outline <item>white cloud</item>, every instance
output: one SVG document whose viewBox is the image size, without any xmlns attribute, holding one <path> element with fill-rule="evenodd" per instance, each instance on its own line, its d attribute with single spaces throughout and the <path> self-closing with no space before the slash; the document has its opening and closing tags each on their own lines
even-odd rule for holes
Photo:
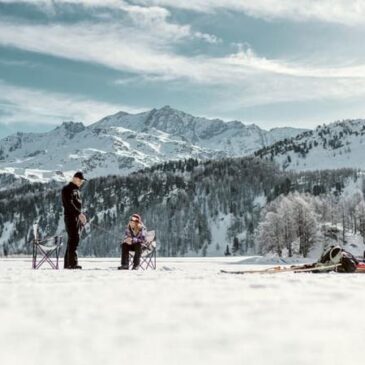
<svg viewBox="0 0 365 365">
<path fill-rule="evenodd" d="M 222 43 L 222 39 L 214 35 L 208 34 L 207 33 L 195 32 L 193 36 L 199 39 L 202 39 L 209 43 L 213 44 Z"/>
<path fill-rule="evenodd" d="M 259 72 L 259 71 L 276 74 L 280 74 L 288 76 L 316 78 L 365 78 L 365 64 L 354 64 L 351 66 L 344 66 L 338 65 L 334 67 L 317 66 L 306 62 L 306 65 L 279 60 L 272 60 L 262 57 L 257 56 L 251 48 L 244 47 L 245 49 L 241 48 L 238 52 L 226 57 L 226 62 L 230 64 L 253 69 Z"/>
<path fill-rule="evenodd" d="M 160 43 L 163 40 L 171 42 L 175 42 L 188 39 L 199 39 L 209 43 L 218 43 L 222 40 L 214 35 L 213 35 L 197 31 L 193 31 L 189 24 L 184 24 L 182 25 L 175 23 L 168 22 L 171 15 L 170 11 L 164 8 L 155 6 L 149 7 L 124 5 L 120 8 L 126 12 L 133 21 L 136 28 L 148 33 L 149 38 L 154 35 L 152 41 L 158 39 Z"/>
<path fill-rule="evenodd" d="M 365 65 L 356 63 L 349 65 L 319 65 L 310 60 L 304 60 L 300 63 L 291 61 L 261 57 L 254 53 L 252 49 L 247 47 L 238 49 L 235 53 L 222 57 L 211 57 L 204 55 L 192 57 L 176 54 L 169 46 L 170 40 L 159 38 L 156 34 L 140 31 L 128 26 L 112 23 L 107 25 L 87 23 L 38 25 L 8 23 L 0 20 L 0 44 L 71 59 L 97 63 L 119 70 L 133 72 L 146 81 L 168 81 L 179 79 L 191 82 L 185 88 L 194 87 L 190 84 L 198 83 L 222 88 L 226 94 L 225 98 L 230 99 L 230 93 L 239 93 L 239 97 L 252 105 L 288 100 L 300 100 L 310 98 L 344 98 L 365 94 Z M 146 22 L 153 22 L 152 18 L 167 17 L 166 12 L 155 9 L 155 15 Z M 115 80 L 118 85 L 126 81 Z"/>
<path fill-rule="evenodd" d="M 126 3 L 122 0 L 55 0 L 0 0 L 0 3 L 9 4 L 20 3 L 28 3 L 37 6 L 42 7 L 46 6 L 49 7 L 53 7 L 57 4 L 71 4 L 81 5 L 89 7 L 111 7 L 116 8 L 121 6 Z"/>
<path fill-rule="evenodd" d="M 333 23 L 338 23 L 351 26 L 354 25 L 365 24 L 365 2 L 362 0 L 263 0 L 203 0 L 185 1 L 167 0 L 132 0 L 136 3 L 163 6 L 174 8 L 186 9 L 201 12 L 212 12 L 224 9 L 245 13 L 252 16 L 267 19 L 287 19 L 295 21 L 300 21 L 315 20 Z"/>
<path fill-rule="evenodd" d="M 198 80 L 200 79 L 199 71 L 194 62 L 185 57 L 176 55 L 168 50 L 168 44 L 160 38 L 153 37 L 129 27 L 124 27 L 117 24 L 103 24 L 81 23 L 64 25 L 60 24 L 44 25 L 35 25 L 13 24 L 0 21 L 0 44 L 27 50 L 81 61 L 98 63 L 115 69 L 147 74 L 168 75 L 175 77 L 185 77 Z"/>
<path fill-rule="evenodd" d="M 81 23 L 64 25 L 60 24 L 42 25 L 14 24 L 0 21 L 0 44 L 71 59 L 98 63 L 119 70 L 136 72 L 148 75 L 165 77 L 169 79 L 178 78 L 186 78 L 196 82 L 211 83 L 233 83 L 242 81 L 249 75 L 260 73 L 270 73 L 298 77 L 337 78 L 365 78 L 365 64 L 355 64 L 351 66 L 320 67 L 307 62 L 301 64 L 288 62 L 284 60 L 273 60 L 257 56 L 251 48 L 239 49 L 236 53 L 218 58 L 203 56 L 189 57 L 175 54 L 162 40 L 141 32 L 134 31 L 129 27 L 124 27 L 117 24 L 111 24 L 107 27 L 103 24 Z"/>
<path fill-rule="evenodd" d="M 146 7 L 125 5 L 127 6 L 123 6 L 123 11 L 127 12 L 129 16 L 133 21 L 134 25 L 137 29 L 149 31 L 148 36 L 150 37 L 152 33 L 160 36 L 156 39 L 161 43 L 161 37 L 164 40 L 177 41 L 191 36 L 191 30 L 189 25 L 181 25 L 167 22 L 171 14 L 167 9 L 159 7 Z"/>
<path fill-rule="evenodd" d="M 94 122 L 107 115 L 112 114 L 121 110 L 133 113 L 142 111 L 140 109 L 131 107 L 124 105 L 111 104 L 89 99 L 79 95 L 67 95 L 60 93 L 53 93 L 11 85 L 0 80 L 0 110 L 7 115 L 4 122 L 9 123 L 21 122 L 53 124 L 58 124 L 62 121 L 68 120 L 81 121 L 87 124 Z"/>
<path fill-rule="evenodd" d="M 135 28 L 131 31 L 137 31 L 144 32 L 147 37 L 152 41 L 158 40 L 161 45 L 161 41 L 177 41 L 185 39 L 198 39 L 210 43 L 218 43 L 222 40 L 214 35 L 192 30 L 189 24 L 179 24 L 168 21 L 171 16 L 170 11 L 165 8 L 157 6 L 147 6 L 133 5 L 122 0 L 56 0 L 58 1 L 50 0 L 0 0 L 0 3 L 27 3 L 37 7 L 56 17 L 61 5 L 81 5 L 87 8 L 109 8 L 117 10 L 122 13 L 127 14 L 132 21 Z M 155 34 L 154 38 L 150 37 Z M 115 15 L 118 19 L 118 14 Z"/>
<path fill-rule="evenodd" d="M 238 12 L 243 12 L 251 16 L 270 20 L 273 19 L 287 19 L 295 21 L 300 21 L 315 20 L 332 23 L 344 24 L 349 26 L 365 24 L 365 2 L 362 0 L 257 0 L 197 0 L 189 1 L 167 0 L 131 0 L 128 2 L 121 0 L 57 0 L 56 2 L 53 0 L 0 0 L 0 3 L 30 3 L 48 8 L 54 8 L 54 4 L 80 4 L 86 7 L 107 7 L 119 9 L 124 9 L 130 6 L 130 4 L 142 5 L 146 7 L 165 7 L 191 10 L 199 12 L 213 12 L 226 9 Z"/>
<path fill-rule="evenodd" d="M 192 57 L 176 53 L 175 45 L 185 40 L 200 39 L 213 44 L 221 42 L 217 37 L 194 30 L 189 24 L 178 24 L 171 22 L 171 11 L 162 6 L 181 7 L 207 12 L 225 8 L 270 18 L 288 18 L 296 20 L 318 19 L 346 24 L 359 24 L 358 14 L 364 14 L 364 4 L 355 1 L 345 6 L 343 1 L 333 0 L 331 10 L 328 1 L 250 0 L 235 1 L 223 0 L 196 0 L 189 2 L 159 0 L 126 2 L 114 0 L 59 0 L 58 4 L 80 4 L 90 7 L 110 7 L 128 15 L 121 21 L 117 16 L 103 22 L 79 22 L 71 24 L 56 23 L 40 24 L 11 23 L 0 18 L 0 44 L 59 57 L 100 64 L 118 70 L 131 72 L 137 75 L 128 78 L 115 80 L 116 85 L 132 84 L 136 82 L 170 82 L 176 80 L 188 81 L 184 87 L 187 92 L 198 84 L 207 87 L 207 92 L 218 92 L 220 96 L 217 108 L 224 107 L 228 109 L 289 101 L 332 99 L 338 100 L 365 95 L 365 64 L 349 60 L 344 64 L 330 64 L 308 59 L 297 60 L 271 59 L 258 55 L 248 46 L 239 46 L 237 52 L 219 57 L 213 57 L 202 54 Z M 75 103 L 65 95 L 60 96 L 61 102 L 50 101 L 44 112 L 41 102 L 47 102 L 46 94 L 41 92 L 40 103 L 31 104 L 12 93 L 18 109 L 18 116 L 29 108 L 34 117 L 38 111 L 44 120 L 48 118 L 59 121 L 65 110 L 76 113 L 83 120 L 92 120 L 109 113 L 116 106 L 85 100 Z M 40 0 L 36 4 L 54 8 L 54 0 Z M 31 92 L 30 100 L 36 99 L 37 92 L 22 90 L 21 95 Z M 7 98 L 6 103 L 12 102 Z M 34 109 L 37 104 L 39 109 Z"/>
</svg>

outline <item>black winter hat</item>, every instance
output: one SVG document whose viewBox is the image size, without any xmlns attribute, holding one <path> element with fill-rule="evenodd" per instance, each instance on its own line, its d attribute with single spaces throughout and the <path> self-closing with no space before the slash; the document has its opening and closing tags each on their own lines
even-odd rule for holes
<svg viewBox="0 0 365 365">
<path fill-rule="evenodd" d="M 75 177 L 85 181 L 87 181 L 87 180 L 84 176 L 82 172 L 79 171 L 75 173 L 73 177 Z"/>
</svg>

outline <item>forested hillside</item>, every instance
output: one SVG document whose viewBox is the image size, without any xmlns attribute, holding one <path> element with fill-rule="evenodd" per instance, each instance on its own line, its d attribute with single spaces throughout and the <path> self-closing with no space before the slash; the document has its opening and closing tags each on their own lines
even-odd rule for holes
<svg viewBox="0 0 365 365">
<path fill-rule="evenodd" d="M 260 224 L 266 219 L 262 209 L 277 198 L 293 192 L 306 193 L 315 196 L 332 196 L 334 201 L 338 200 L 345 187 L 350 183 L 359 182 L 359 173 L 355 170 L 347 169 L 300 173 L 283 172 L 273 162 L 250 157 L 199 162 L 193 159 L 165 163 L 125 176 L 108 176 L 89 180 L 82 190 L 85 208 L 89 217 L 95 217 L 90 232 L 84 235 L 79 252 L 83 255 L 98 256 L 119 255 L 119 242 L 129 217 L 133 212 L 141 213 L 147 228 L 156 230 L 159 244 L 159 254 L 163 256 L 240 254 L 271 250 L 257 240 Z M 60 198 L 60 190 L 62 186 L 57 184 L 34 184 L 25 183 L 6 191 L 0 191 L 0 254 L 16 254 L 29 252 L 33 223 L 39 222 L 43 235 L 51 235 L 63 232 L 63 216 Z"/>
<path fill-rule="evenodd" d="M 285 138 L 273 144 L 255 152 L 254 154 L 262 158 L 271 160 L 276 162 L 285 170 L 305 171 L 326 169 L 330 167 L 333 169 L 342 168 L 365 168 L 363 155 L 364 150 L 365 120 L 361 119 L 356 120 L 345 120 L 336 122 L 326 125 L 320 125 L 314 130 L 306 131 L 292 138 Z"/>
</svg>

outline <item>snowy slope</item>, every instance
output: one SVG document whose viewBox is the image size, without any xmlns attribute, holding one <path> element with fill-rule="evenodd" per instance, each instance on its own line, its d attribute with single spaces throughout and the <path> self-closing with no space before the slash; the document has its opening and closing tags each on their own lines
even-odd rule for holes
<svg viewBox="0 0 365 365">
<path fill-rule="evenodd" d="M 364 155 L 365 149 L 365 120 L 360 119 L 358 120 L 348 120 L 337 122 L 328 125 L 318 126 L 314 131 L 307 131 L 291 139 L 283 140 L 256 152 L 259 157 L 276 160 L 282 168 L 290 170 L 307 170 L 343 168 L 344 167 L 365 169 L 365 163 Z"/>
<path fill-rule="evenodd" d="M 107 117 L 87 127 L 80 123 L 66 122 L 49 133 L 18 133 L 0 140 L 0 172 L 16 175 L 32 181 L 46 182 L 50 179 L 63 180 L 68 177 L 76 170 L 81 169 L 90 177 L 104 176 L 110 174 L 127 174 L 138 169 L 169 160 L 192 158 L 202 159 L 209 158 L 220 158 L 226 156 L 242 156 L 250 154 L 281 139 L 295 136 L 304 129 L 283 128 L 266 131 L 255 125 L 245 125 L 239 121 L 225 122 L 217 119 L 210 120 L 193 116 L 166 106 L 162 108 L 134 115 L 122 112 Z"/>
<path fill-rule="evenodd" d="M 30 258 L 0 260 L 0 283 L 1 297 L 0 326 L 1 364 L 54 365 L 104 364 L 199 365 L 231 364 L 279 365 L 338 365 L 347 363 L 360 364 L 363 357 L 362 353 L 365 323 L 363 312 L 365 274 L 296 274 L 292 273 L 236 275 L 219 274 L 220 269 L 250 269 L 258 266 L 232 265 L 241 259 L 158 259 L 157 271 L 121 272 L 116 270 L 118 259 L 80 260 L 85 270 L 75 271 L 31 270 Z"/>
</svg>

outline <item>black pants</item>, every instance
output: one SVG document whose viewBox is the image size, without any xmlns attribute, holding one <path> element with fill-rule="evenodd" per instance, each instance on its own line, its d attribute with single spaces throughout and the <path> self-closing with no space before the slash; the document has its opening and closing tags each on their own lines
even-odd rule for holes
<svg viewBox="0 0 365 365">
<path fill-rule="evenodd" d="M 65 217 L 65 226 L 68 236 L 67 246 L 65 254 L 64 263 L 64 268 L 73 268 L 78 265 L 78 261 L 77 250 L 80 238 L 79 235 L 79 230 L 78 217 Z"/>
<path fill-rule="evenodd" d="M 134 243 L 130 245 L 126 243 L 124 243 L 120 246 L 122 246 L 122 266 L 127 267 L 129 266 L 129 252 L 131 251 L 135 251 L 133 263 L 133 267 L 138 267 L 140 263 L 140 259 L 142 251 L 142 245 L 138 243 Z"/>
</svg>

